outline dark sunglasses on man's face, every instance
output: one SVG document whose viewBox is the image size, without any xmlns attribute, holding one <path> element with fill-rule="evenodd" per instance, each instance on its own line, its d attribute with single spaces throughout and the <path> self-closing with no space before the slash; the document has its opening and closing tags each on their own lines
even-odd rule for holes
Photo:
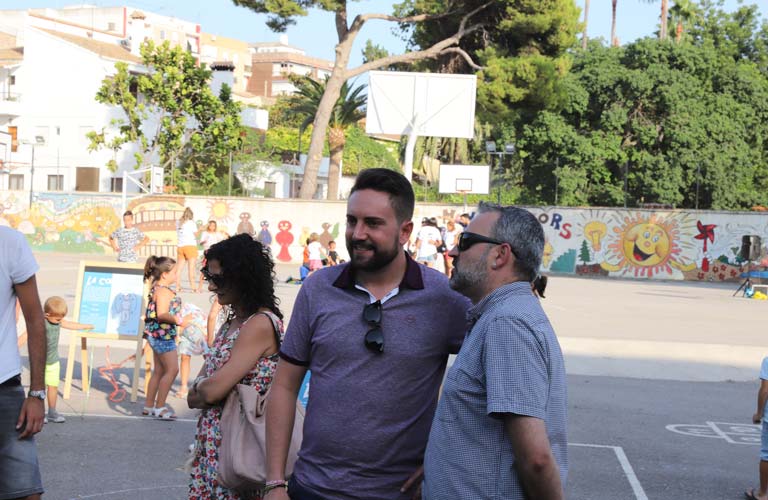
<svg viewBox="0 0 768 500">
<path fill-rule="evenodd" d="M 383 332 L 381 328 L 382 312 L 382 304 L 380 300 L 375 302 L 367 304 L 364 308 L 363 313 L 363 318 L 366 322 L 371 327 L 366 334 L 364 340 L 365 346 L 370 350 L 377 353 L 382 353 L 384 349 L 384 341 Z"/>
<path fill-rule="evenodd" d="M 206 281 L 213 283 L 216 287 L 221 288 L 225 285 L 226 280 L 223 274 L 211 274 L 207 267 L 203 267 L 201 270 L 201 273 Z"/>
<path fill-rule="evenodd" d="M 471 232 L 462 232 L 460 235 L 457 247 L 460 252 L 467 251 L 471 247 L 476 244 L 481 243 L 488 243 L 500 245 L 505 243 L 504 242 Z"/>
</svg>

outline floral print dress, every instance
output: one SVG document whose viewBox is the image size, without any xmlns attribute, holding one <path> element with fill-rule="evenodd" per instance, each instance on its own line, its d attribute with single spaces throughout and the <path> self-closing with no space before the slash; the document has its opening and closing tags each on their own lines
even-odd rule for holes
<svg viewBox="0 0 768 500">
<path fill-rule="evenodd" d="M 189 490 L 189 499 L 210 500 L 243 500 L 259 499 L 258 491 L 250 494 L 227 489 L 218 483 L 218 453 L 222 437 L 220 426 L 222 406 L 203 410 L 198 420 L 195 446 Z M 229 332 L 230 321 L 223 325 L 206 357 L 203 377 L 209 377 L 230 359 L 231 349 L 239 334 L 239 328 L 233 332 Z M 272 382 L 279 357 L 277 353 L 270 356 L 261 358 L 255 366 L 239 383 L 254 386 L 262 394 L 266 393 Z M 271 319 L 282 344 L 284 334 L 282 321 L 273 313 L 256 313 L 266 315 Z"/>
</svg>

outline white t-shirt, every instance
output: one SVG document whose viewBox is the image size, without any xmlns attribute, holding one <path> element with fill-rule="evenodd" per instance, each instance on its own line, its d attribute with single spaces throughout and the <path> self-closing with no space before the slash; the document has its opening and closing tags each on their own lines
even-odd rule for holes
<svg viewBox="0 0 768 500">
<path fill-rule="evenodd" d="M 195 235 L 197 228 L 195 222 L 191 220 L 187 220 L 181 225 L 177 222 L 178 247 L 193 246 L 197 246 L 197 241 Z"/>
<path fill-rule="evenodd" d="M 421 257 L 425 257 L 437 254 L 437 247 L 429 241 L 441 241 L 441 233 L 436 227 L 430 226 L 422 226 L 417 235 L 417 239 L 421 241 L 417 257 L 417 261 Z"/>
<path fill-rule="evenodd" d="M 309 257 L 308 255 L 309 260 L 322 260 L 322 245 L 319 241 L 316 241 L 309 243 L 308 247 L 309 253 Z"/>
<path fill-rule="evenodd" d="M 208 250 L 211 246 L 224 240 L 226 236 L 222 233 L 217 231 L 215 232 L 203 231 L 200 238 L 200 243 L 204 250 Z"/>
<path fill-rule="evenodd" d="M 0 383 L 5 381 L 21 373 L 21 361 L 17 344 L 15 309 L 17 299 L 13 285 L 24 283 L 38 271 L 39 267 L 24 236 L 19 232 L 6 226 L 0 226 Z"/>
</svg>

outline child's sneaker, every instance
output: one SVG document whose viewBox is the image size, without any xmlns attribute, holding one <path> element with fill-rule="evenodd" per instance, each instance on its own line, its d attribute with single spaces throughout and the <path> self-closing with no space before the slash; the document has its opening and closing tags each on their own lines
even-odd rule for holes
<svg viewBox="0 0 768 500">
<path fill-rule="evenodd" d="M 63 423 L 66 421 L 65 417 L 58 413 L 57 410 L 53 409 L 49 409 L 47 419 L 45 420 L 55 423 Z"/>
</svg>

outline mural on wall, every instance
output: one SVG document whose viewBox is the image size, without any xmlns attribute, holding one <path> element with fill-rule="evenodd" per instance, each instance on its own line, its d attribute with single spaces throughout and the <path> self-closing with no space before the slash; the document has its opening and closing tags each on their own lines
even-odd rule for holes
<svg viewBox="0 0 768 500">
<path fill-rule="evenodd" d="M 616 210 L 581 210 L 581 221 L 575 228 L 576 240 L 580 242 L 578 246 L 578 264 L 574 267 L 577 274 L 612 276 L 621 277 L 721 281 L 739 279 L 742 261 L 739 257 L 740 240 L 743 234 L 753 234 L 755 229 L 731 224 L 727 230 L 721 230 L 724 226 L 709 220 L 703 220 L 685 212 L 663 212 Z M 712 218 L 735 219 L 740 215 L 754 218 L 755 214 L 722 214 L 712 214 Z"/>
<path fill-rule="evenodd" d="M 670 277 L 677 271 L 683 272 L 695 269 L 696 265 L 683 254 L 683 248 L 692 249 L 694 243 L 681 238 L 681 234 L 690 234 L 693 228 L 691 220 L 684 216 L 680 217 L 676 213 L 666 217 L 662 215 L 641 213 L 633 216 L 614 217 L 611 234 L 607 235 L 607 250 L 600 265 L 605 270 L 623 275 L 633 273 L 635 277 L 651 277 L 662 274 Z"/>
<path fill-rule="evenodd" d="M 53 193 L 38 193 L 35 204 L 29 209 L 27 200 L 23 197 L 18 197 L 13 193 L 3 193 L 6 195 L 0 204 L 0 224 L 14 227 L 27 236 L 30 244 L 34 250 L 79 253 L 102 254 L 108 251 L 106 241 L 109 235 L 120 226 L 120 220 L 116 214 L 114 200 L 110 198 L 87 198 L 69 194 Z"/>
<path fill-rule="evenodd" d="M 636 279 L 671 279 L 705 281 L 738 281 L 746 265 L 768 265 L 768 258 L 749 263 L 740 258 L 741 238 L 746 235 L 757 235 L 768 243 L 768 215 L 757 212 L 699 212 L 610 209 L 545 208 L 528 208 L 541 224 L 546 238 L 541 272 L 620 277 Z M 126 207 L 134 212 L 136 225 L 150 237 L 150 245 L 142 249 L 142 255 L 176 255 L 176 224 L 186 206 L 191 208 L 201 229 L 210 220 L 215 220 L 220 230 L 229 234 L 248 232 L 271 248 L 278 262 L 300 264 L 304 240 L 315 231 L 324 247 L 333 239 L 343 258 L 347 258 L 343 238 L 346 208 L 343 203 L 307 203 L 280 200 L 190 197 L 161 195 L 133 198 Z M 0 191 L 0 224 L 13 227 L 24 233 L 35 251 L 48 251 L 113 255 L 108 236 L 122 224 L 122 202 L 120 196 L 96 194 L 38 193 L 30 211 L 27 193 Z M 435 217 L 443 227 L 448 220 L 454 220 L 464 211 L 461 207 L 418 204 L 414 216 L 416 223 L 424 217 Z"/>
<path fill-rule="evenodd" d="M 165 195 L 161 196 L 147 196 L 134 199 L 126 207 L 133 212 L 135 226 L 151 240 L 142 256 L 156 255 L 161 256 L 171 256 L 175 258 L 177 253 L 177 237 L 176 226 L 185 209 L 185 197 Z"/>
<path fill-rule="evenodd" d="M 255 234 L 255 228 L 250 220 L 252 215 L 248 212 L 244 212 L 239 215 L 240 222 L 237 227 L 236 234 L 248 234 L 252 236 Z"/>
<path fill-rule="evenodd" d="M 275 238 L 276 242 L 280 245 L 280 251 L 276 258 L 283 262 L 291 262 L 291 257 L 289 249 L 294 240 L 294 236 L 289 232 L 292 227 L 292 223 L 286 220 L 281 220 L 278 224 L 279 231 Z"/>
<path fill-rule="evenodd" d="M 272 242 L 272 236 L 269 230 L 269 222 L 263 219 L 260 223 L 261 229 L 257 237 L 257 241 L 259 241 L 262 245 L 266 246 L 270 246 Z"/>
</svg>

